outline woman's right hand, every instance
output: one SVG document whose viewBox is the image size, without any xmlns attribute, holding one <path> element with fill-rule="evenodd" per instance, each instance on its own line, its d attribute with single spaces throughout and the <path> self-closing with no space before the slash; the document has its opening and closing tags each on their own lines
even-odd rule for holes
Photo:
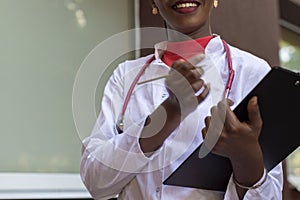
<svg viewBox="0 0 300 200">
<path fill-rule="evenodd" d="M 168 100 L 173 109 L 183 117 L 185 117 L 195 110 L 200 103 L 206 98 L 209 93 L 209 86 L 200 78 L 203 74 L 203 70 L 199 67 L 195 67 L 192 63 L 196 63 L 198 62 L 187 61 L 180 59 L 172 64 L 172 68 L 168 76 L 165 81 L 167 89 L 169 93 L 169 97 Z M 199 56 L 192 59 L 199 61 Z M 198 90 L 201 90 L 200 94 L 199 94 Z"/>
<path fill-rule="evenodd" d="M 143 152 L 148 153 L 156 151 L 163 143 L 168 136 L 176 129 L 183 119 L 196 109 L 199 104 L 206 98 L 209 92 L 209 88 L 201 78 L 203 71 L 201 68 L 196 68 L 192 63 L 198 63 L 204 56 L 198 55 L 189 60 L 188 62 L 181 59 L 173 63 L 171 71 L 165 80 L 166 86 L 169 93 L 169 97 L 152 113 L 148 117 L 146 121 L 145 126 L 141 134 L 139 141 Z M 198 96 L 199 90 L 202 90 Z"/>
</svg>

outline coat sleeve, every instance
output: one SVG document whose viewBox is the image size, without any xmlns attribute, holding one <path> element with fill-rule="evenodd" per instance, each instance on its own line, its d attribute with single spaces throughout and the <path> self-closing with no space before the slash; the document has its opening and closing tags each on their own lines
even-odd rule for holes
<svg viewBox="0 0 300 200">
<path fill-rule="evenodd" d="M 283 181 L 282 164 L 280 163 L 267 174 L 267 180 L 259 187 L 255 189 L 251 189 L 247 191 L 244 197 L 244 200 L 263 200 L 267 199 L 274 200 L 281 200 L 282 198 Z M 231 178 L 228 185 L 224 200 L 239 200 L 236 190 L 236 186 L 234 182 L 232 176 Z"/>
<path fill-rule="evenodd" d="M 120 66 L 116 69 L 106 85 L 103 96 L 101 110 L 91 135 L 83 141 L 82 156 L 80 171 L 81 177 L 88 190 L 94 198 L 99 199 L 112 197 L 118 194 L 126 184 L 132 180 L 148 163 L 153 157 L 146 157 L 141 150 L 139 144 L 138 139 L 144 125 L 145 119 L 141 119 L 140 121 L 129 126 L 122 134 L 118 134 L 115 125 L 123 103 L 124 79 L 124 64 L 120 64 Z"/>
</svg>

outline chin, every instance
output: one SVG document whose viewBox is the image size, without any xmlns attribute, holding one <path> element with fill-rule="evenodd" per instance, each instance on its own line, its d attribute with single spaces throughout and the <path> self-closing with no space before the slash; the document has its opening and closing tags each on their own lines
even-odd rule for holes
<svg viewBox="0 0 300 200">
<path fill-rule="evenodd" d="M 198 29 L 192 28 L 186 28 L 181 31 L 180 32 L 187 35 L 193 34 L 193 33 L 198 31 Z"/>
</svg>

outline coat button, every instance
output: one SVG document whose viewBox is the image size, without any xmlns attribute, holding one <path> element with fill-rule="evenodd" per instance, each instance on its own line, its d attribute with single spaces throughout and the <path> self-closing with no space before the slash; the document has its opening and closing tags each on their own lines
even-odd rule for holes
<svg viewBox="0 0 300 200">
<path fill-rule="evenodd" d="M 156 193 L 159 193 L 161 190 L 161 188 L 159 187 L 156 188 Z"/>
</svg>

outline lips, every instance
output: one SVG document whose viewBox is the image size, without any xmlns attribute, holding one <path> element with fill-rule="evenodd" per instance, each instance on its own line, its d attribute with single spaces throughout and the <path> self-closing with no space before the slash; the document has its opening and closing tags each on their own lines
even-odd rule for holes
<svg viewBox="0 0 300 200">
<path fill-rule="evenodd" d="M 182 0 L 177 2 L 171 7 L 177 12 L 183 14 L 188 14 L 193 12 L 202 4 L 197 1 L 189 0 L 191 1 L 184 1 Z"/>
</svg>

